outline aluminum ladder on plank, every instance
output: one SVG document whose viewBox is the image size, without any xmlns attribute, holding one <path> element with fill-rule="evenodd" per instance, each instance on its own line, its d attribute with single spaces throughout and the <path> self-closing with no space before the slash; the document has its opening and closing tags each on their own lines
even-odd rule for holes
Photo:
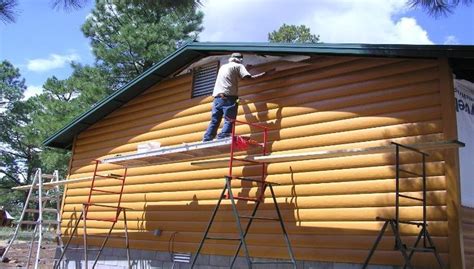
<svg viewBox="0 0 474 269">
<path fill-rule="evenodd" d="M 266 264 L 276 266 L 279 264 L 287 264 L 296 269 L 296 262 L 292 248 L 278 204 L 274 193 L 273 186 L 278 184 L 266 181 L 267 169 L 267 164 L 264 162 L 258 162 L 243 158 L 235 157 L 235 152 L 249 146 L 255 146 L 260 148 L 262 156 L 267 155 L 268 128 L 264 126 L 259 125 L 236 120 L 232 120 L 232 142 L 230 148 L 229 173 L 225 178 L 225 184 L 209 221 L 206 229 L 191 263 L 191 268 L 194 268 L 198 257 L 204 245 L 206 240 L 216 240 L 235 241 L 239 243 L 237 248 L 230 263 L 229 268 L 233 268 L 240 251 L 243 248 L 245 258 L 249 269 L 256 265 Z M 254 220 L 265 221 L 273 221 L 279 223 L 287 247 L 289 258 L 287 261 L 256 261 L 251 258 L 246 240 L 247 235 Z M 238 233 L 238 237 L 223 237 L 209 236 L 210 231 L 221 204 L 224 199 L 230 199 L 233 214 L 237 228 Z M 233 176 L 233 168 L 235 162 L 248 163 L 255 165 L 261 165 L 261 170 L 260 179 Z M 257 197 L 235 196 L 232 190 L 232 180 L 238 180 L 242 182 L 248 182 L 257 184 L 261 191 Z M 247 124 L 252 128 L 261 129 L 263 134 L 263 142 L 259 143 L 249 138 L 236 135 L 235 129 L 237 124 Z M 258 217 L 257 212 L 265 197 L 265 191 L 269 188 L 277 217 Z M 241 215 L 238 210 L 236 200 L 241 200 L 255 203 L 251 215 Z M 241 219 L 248 219 L 247 225 L 243 229 Z"/>
<path fill-rule="evenodd" d="M 377 217 L 376 220 L 381 221 L 385 221 L 369 254 L 364 263 L 363 269 L 367 268 L 372 257 L 388 226 L 391 228 L 395 240 L 393 249 L 401 252 L 404 262 L 404 268 L 414 268 L 411 263 L 411 259 L 416 252 L 428 252 L 433 253 L 440 268 L 445 268 L 442 260 L 428 231 L 426 204 L 427 206 L 426 191 L 427 187 L 426 178 L 426 158 L 430 155 L 412 147 L 392 142 L 395 147 L 396 161 L 395 212 L 395 218 L 385 218 Z M 417 201 L 422 203 L 422 222 L 400 220 L 400 198 Z M 400 192 L 400 180 L 402 175 L 414 178 L 406 178 L 403 180 L 413 180 L 422 178 L 422 198 L 408 195 Z M 401 150 L 412 152 L 421 156 L 421 172 L 406 170 L 401 167 L 400 154 Z M 409 246 L 402 241 L 400 230 L 400 224 L 407 225 L 414 225 L 421 229 L 413 246 Z M 418 245 L 422 241 L 421 247 Z"/>
<path fill-rule="evenodd" d="M 77 219 L 59 259 L 59 262 L 63 261 L 65 255 L 68 250 L 83 250 L 84 254 L 84 268 L 89 269 L 88 255 L 90 251 L 96 251 L 97 253 L 91 268 L 95 268 L 105 246 L 111 236 L 113 230 L 118 221 L 121 214 L 123 214 L 124 229 L 125 237 L 125 244 L 128 268 L 131 268 L 128 231 L 127 223 L 126 210 L 125 208 L 121 206 L 123 191 L 127 174 L 127 167 L 120 165 L 123 170 L 123 174 L 99 174 L 98 168 L 101 162 L 100 160 L 96 160 L 87 202 L 83 204 L 81 214 Z M 97 221 L 108 222 L 112 223 L 101 245 L 100 248 L 88 248 L 87 220 Z M 117 205 L 110 205 L 93 202 L 93 197 L 97 193 L 110 194 L 117 195 Z M 96 185 L 96 181 L 103 179 L 116 180 L 120 182 L 119 187 L 121 191 L 113 191 L 104 189 L 104 187 L 100 188 Z M 106 218 L 102 217 L 90 217 L 89 213 L 91 208 L 106 208 L 114 212 L 114 217 L 110 217 Z M 82 222 L 83 234 L 83 248 L 75 248 L 69 247 L 74 235 L 78 235 L 78 229 L 80 222 Z M 59 269 L 61 265 L 58 263 L 54 268 Z"/>
<path fill-rule="evenodd" d="M 34 258 L 34 269 L 40 268 L 40 262 L 47 260 L 54 260 L 57 264 L 57 260 L 53 258 L 41 258 L 41 250 L 46 248 L 43 245 L 43 237 L 46 227 L 53 225 L 55 226 L 55 239 L 58 246 L 53 249 L 59 249 L 62 253 L 63 249 L 63 244 L 61 236 L 60 221 L 61 193 L 59 185 L 53 186 L 43 186 L 45 179 L 50 179 L 50 183 L 59 181 L 59 175 L 57 170 L 51 175 L 43 174 L 39 167 L 35 173 L 19 220 L 16 226 L 13 236 L 9 241 L 1 258 L 1 261 L 6 261 L 8 253 L 14 245 L 22 225 L 35 225 L 29 246 L 28 257 L 26 268 L 30 268 L 30 263 L 33 256 L 34 249 L 36 248 Z M 28 220 L 28 213 L 33 213 L 33 220 Z M 48 206 L 55 206 L 53 207 L 46 207 Z"/>
</svg>

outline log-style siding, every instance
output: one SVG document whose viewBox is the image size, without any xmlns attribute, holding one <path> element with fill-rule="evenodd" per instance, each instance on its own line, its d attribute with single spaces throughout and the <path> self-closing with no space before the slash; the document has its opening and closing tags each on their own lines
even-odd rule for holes
<svg viewBox="0 0 474 269">
<path fill-rule="evenodd" d="M 462 220 L 464 247 L 465 263 L 465 267 L 469 269 L 474 268 L 474 208 L 464 207 L 462 209 Z"/>
<path fill-rule="evenodd" d="M 269 127 L 269 147 L 272 154 L 348 148 L 359 148 L 385 145 L 390 141 L 409 143 L 444 140 L 439 80 L 440 72 L 438 60 L 337 57 L 320 57 L 305 65 L 279 61 L 266 66 L 278 68 L 276 73 L 258 80 L 242 81 L 240 85 L 241 102 L 238 119 L 265 124 Z M 345 262 L 363 262 L 382 224 L 374 219 L 378 216 L 388 217 L 394 215 L 394 154 L 373 154 L 369 155 L 269 164 L 267 180 L 280 183 L 275 189 L 297 259 Z M 127 214 L 132 247 L 168 251 L 169 239 L 174 238 L 174 251 L 194 252 L 223 186 L 227 165 L 199 166 L 184 161 L 168 164 L 129 168 L 122 206 L 130 208 Z M 191 75 L 185 75 L 158 83 L 77 136 L 71 169 L 71 178 L 90 176 L 94 169 L 93 159 L 134 152 L 138 144 L 145 141 L 158 140 L 164 146 L 200 141 L 210 119 L 211 97 L 191 98 Z M 444 259 L 448 263 L 448 234 L 445 167 L 443 152 L 431 152 L 427 163 L 428 183 L 428 208 L 429 230 Z M 286 258 L 286 248 L 277 223 L 254 223 L 249 240 L 251 254 L 255 256 Z M 79 183 L 68 186 L 63 213 L 63 227 L 66 233 L 88 196 L 89 183 Z M 382 264 L 399 264 L 402 260 L 399 252 L 393 252 L 393 240 L 387 235 L 371 261 Z M 232 233 L 236 231 L 229 205 L 225 200 L 225 210 L 219 215 L 212 231 L 218 233 Z M 408 220 L 420 220 L 422 216 L 421 204 L 402 199 L 401 218 Z M 208 241 L 203 252 L 228 255 L 233 253 L 235 243 Z M 88 238 L 91 243 L 97 243 L 110 224 L 106 222 L 88 221 L 88 232 L 99 234 Z M 419 170 L 421 166 L 416 154 L 402 153 L 402 164 L 408 169 Z M 402 180 L 401 190 L 419 196 L 420 180 Z M 236 194 L 255 195 L 259 188 L 244 183 L 234 182 Z M 234 168 L 236 175 L 258 176 L 261 168 L 247 165 Z M 418 232 L 416 227 L 402 226 L 401 230 L 409 242 L 413 242 Z M 431 254 L 415 254 L 417 264 L 430 265 L 435 261 Z M 250 134 L 258 141 L 262 134 L 243 125 L 236 128 L 239 134 Z M 97 194 L 93 201 L 114 204 L 114 195 Z M 107 208 L 91 208 L 90 216 L 112 216 Z M 105 180 L 96 184 L 106 189 L 119 190 L 114 180 Z M 275 212 L 270 204 L 262 207 L 260 214 L 270 216 Z M 119 173 L 117 166 L 103 164 L 101 169 Z M 122 239 L 112 239 L 111 245 L 118 247 L 123 245 Z M 159 238 L 151 234 L 156 228 L 165 231 Z M 251 204 L 239 203 L 242 210 L 251 210 Z M 118 222 L 116 233 L 122 232 L 123 222 Z"/>
</svg>

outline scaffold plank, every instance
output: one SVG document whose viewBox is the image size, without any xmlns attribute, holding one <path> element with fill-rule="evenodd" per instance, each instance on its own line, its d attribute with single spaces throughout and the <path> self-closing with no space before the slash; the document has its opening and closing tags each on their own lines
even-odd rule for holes
<svg viewBox="0 0 474 269">
<path fill-rule="evenodd" d="M 259 162 L 274 163 L 292 161 L 298 161 L 320 159 L 340 157 L 384 153 L 394 152 L 394 145 L 390 144 L 391 145 L 364 148 L 348 149 L 335 150 L 317 151 L 288 154 L 275 154 L 264 156 L 249 156 L 245 158 L 248 160 Z M 440 150 L 444 149 L 464 147 L 464 143 L 456 140 L 444 141 L 420 143 L 406 145 L 421 150 Z M 217 165 L 228 162 L 228 158 L 221 158 L 223 159 L 204 161 L 199 161 L 191 162 L 192 165 L 200 166 Z"/>
<path fill-rule="evenodd" d="M 218 154 L 228 153 L 230 148 L 231 138 L 227 139 L 217 140 L 206 142 L 201 142 L 164 148 L 154 151 L 113 157 L 102 160 L 102 162 L 106 163 L 136 165 L 148 165 L 181 160 L 212 156 Z M 394 145 L 387 145 L 385 146 L 351 149 L 305 152 L 301 153 L 260 156 L 248 156 L 244 159 L 257 162 L 274 163 L 280 162 L 297 161 L 319 159 L 372 154 L 383 153 L 388 153 L 394 151 Z M 411 144 L 405 145 L 421 150 L 440 150 L 464 147 L 464 143 L 456 140 L 450 141 L 442 141 Z M 49 187 L 59 185 L 72 184 L 90 181 L 93 176 L 45 183 L 42 186 Z M 191 162 L 191 165 L 204 166 L 220 165 L 229 162 L 229 157 L 220 159 L 207 161 L 197 161 Z M 11 188 L 17 190 L 24 190 L 29 189 L 32 185 L 25 185 Z M 190 156 L 178 155 L 180 153 L 185 153 L 190 151 L 194 152 L 195 157 L 190 158 Z M 235 162 L 240 164 L 245 162 L 236 160 Z"/>
<path fill-rule="evenodd" d="M 199 142 L 159 148 L 151 151 L 122 155 L 118 155 L 102 159 L 102 163 L 109 163 L 125 165 L 149 165 L 196 158 L 207 157 L 214 155 L 229 153 L 232 140 L 229 136 L 229 138 L 215 140 L 203 142 Z"/>
</svg>

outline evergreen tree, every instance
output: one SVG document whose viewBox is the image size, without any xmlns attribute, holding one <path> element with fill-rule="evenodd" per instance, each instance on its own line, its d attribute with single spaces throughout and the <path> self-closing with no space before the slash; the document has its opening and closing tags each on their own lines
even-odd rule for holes
<svg viewBox="0 0 474 269">
<path fill-rule="evenodd" d="M 21 76 L 19 70 L 7 61 L 0 62 L 0 93 L 2 105 L 0 112 L 0 204 L 4 206 L 13 213 L 18 213 L 18 209 L 24 198 L 24 192 L 14 191 L 9 190 L 11 187 L 23 184 L 28 183 L 33 171 L 33 167 L 39 163 L 37 148 L 32 142 L 35 133 L 27 128 L 31 120 L 28 113 L 33 109 L 28 102 L 22 101 L 24 91 L 26 90 L 25 81 Z"/>
<path fill-rule="evenodd" d="M 42 142 L 56 131 L 64 126 L 79 114 L 92 106 L 99 100 L 112 92 L 113 82 L 105 69 L 98 67 L 84 66 L 73 64 L 74 73 L 67 79 L 61 80 L 54 77 L 48 79 L 44 85 L 42 94 L 32 97 L 27 100 L 22 100 L 25 89 L 25 81 L 21 77 L 18 69 L 13 67 L 10 63 L 4 61 L 0 66 L 0 88 L 4 97 L 4 107 L 1 111 L 0 126 L 0 152 L 0 193 L 5 194 L 0 197 L 0 203 L 13 213 L 18 214 L 25 199 L 25 191 L 12 192 L 8 189 L 15 186 L 30 184 L 36 168 L 42 168 L 44 173 L 51 173 L 58 169 L 61 175 L 65 175 L 70 157 L 70 153 L 64 150 L 43 147 Z"/>
<path fill-rule="evenodd" d="M 27 115 L 30 108 L 26 103 L 22 101 L 24 91 L 26 90 L 25 81 L 21 76 L 18 68 L 15 68 L 12 64 L 7 61 L 0 62 L 0 101 L 2 106 L 0 110 L 0 141 L 0 177 L 15 184 L 22 182 L 19 176 L 20 165 L 16 164 L 15 160 L 31 159 L 29 155 L 30 150 L 24 147 L 24 145 L 16 142 L 22 141 L 22 128 L 28 124 L 29 120 Z"/>
<path fill-rule="evenodd" d="M 18 68 L 16 68 L 8 61 L 4 60 L 4 61 L 0 63 L 0 108 L 3 108 L 4 110 L 12 108 L 13 103 L 21 99 L 26 88 L 24 79 L 22 79 Z M 4 114 L 0 111 L 0 116 Z"/>
<path fill-rule="evenodd" d="M 146 1 L 97 0 L 96 6 L 91 15 L 87 19 L 82 29 L 86 37 L 90 38 L 93 51 L 99 63 L 105 66 L 115 76 L 115 80 L 121 85 L 133 79 L 172 52 L 178 47 L 180 43 L 188 39 L 195 39 L 202 28 L 203 13 L 197 10 L 195 6 L 187 6 L 179 10 L 158 2 L 152 5 L 148 5 Z"/>
<path fill-rule="evenodd" d="M 60 80 L 55 77 L 49 78 L 43 86 L 43 93 L 28 100 L 35 107 L 30 116 L 35 126 L 31 126 L 37 131 L 37 140 L 34 142 L 39 145 L 52 134 L 70 122 L 81 113 L 87 110 L 96 103 L 112 92 L 113 84 L 106 70 L 99 67 L 85 66 L 77 64 L 73 64 L 74 72 L 68 79 Z M 63 150 L 42 147 L 39 155 L 42 167 L 47 170 L 59 169 L 62 174 L 66 174 L 67 166 L 70 157 L 69 153 Z"/>
<path fill-rule="evenodd" d="M 455 8 L 461 4 L 467 6 L 473 3 L 473 0 L 408 0 L 407 4 L 412 8 L 416 8 L 420 7 L 430 15 L 436 17 L 438 17 L 442 15 L 446 16 L 451 13 L 452 13 Z"/>
<path fill-rule="evenodd" d="M 181 9 L 189 7 L 196 7 L 201 5 L 201 0 L 178 0 L 180 1 L 172 0 L 122 0 L 123 2 L 132 3 L 138 3 L 146 5 L 147 8 L 151 8 L 156 9 L 157 6 L 175 9 Z M 60 9 L 68 10 L 73 9 L 77 9 L 81 8 L 85 6 L 89 0 L 53 0 L 52 2 L 54 7 Z"/>
<path fill-rule="evenodd" d="M 279 29 L 272 32 L 268 34 L 268 42 L 293 43 L 319 43 L 319 35 L 317 36 L 311 33 L 310 28 L 304 25 L 299 25 L 301 26 L 283 24 Z"/>
<path fill-rule="evenodd" d="M 44 173 L 50 173 L 57 168 L 61 175 L 65 175 L 70 157 L 70 153 L 64 150 L 43 147 L 42 142 L 72 120 L 116 89 L 138 75 L 170 53 L 184 40 L 195 37 L 202 29 L 201 25 L 203 14 L 197 11 L 195 5 L 181 5 L 173 6 L 169 0 L 156 1 L 151 4 L 146 1 L 131 0 L 127 1 L 98 0 L 96 8 L 83 26 L 84 33 L 90 38 L 97 60 L 95 66 L 84 66 L 74 63 L 72 65 L 74 71 L 69 78 L 62 80 L 55 77 L 49 78 L 43 86 L 43 93 L 22 101 L 26 85 L 17 68 L 5 61 L 0 64 L 0 130 L 0 189 L 4 194 L 0 199 L 0 203 L 13 213 L 20 209 L 25 198 L 25 191 L 13 192 L 9 190 L 13 186 L 29 184 L 36 168 L 42 168 Z"/>
<path fill-rule="evenodd" d="M 127 3 L 138 3 L 143 5 L 147 8 L 155 9 L 158 7 L 166 7 L 170 9 L 177 10 L 181 10 L 185 9 L 189 7 L 197 7 L 201 5 L 201 0 L 181 0 L 177 1 L 173 0 L 122 0 L 122 2 Z M 18 0 L 0 0 L 0 20 L 4 23 L 10 23 L 14 22 L 17 14 L 15 9 L 18 4 Z M 53 7 L 58 9 L 69 10 L 83 8 L 91 0 L 52 0 L 51 2 Z"/>
<path fill-rule="evenodd" d="M 6 23 L 10 23 L 15 21 L 16 13 L 15 8 L 17 4 L 16 0 L 0 0 L 0 21 L 1 21 L 6 24 Z"/>
</svg>

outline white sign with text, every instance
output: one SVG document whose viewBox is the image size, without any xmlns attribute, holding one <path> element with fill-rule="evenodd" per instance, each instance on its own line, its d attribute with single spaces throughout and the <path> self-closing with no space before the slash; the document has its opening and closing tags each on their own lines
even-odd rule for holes
<svg viewBox="0 0 474 269">
<path fill-rule="evenodd" d="M 461 193 L 461 203 L 463 206 L 474 207 L 474 83 L 464 80 L 459 80 L 455 79 L 454 82 L 456 105 L 458 140 L 465 143 L 465 147 L 460 149 L 459 153 L 460 161 Z"/>
</svg>

